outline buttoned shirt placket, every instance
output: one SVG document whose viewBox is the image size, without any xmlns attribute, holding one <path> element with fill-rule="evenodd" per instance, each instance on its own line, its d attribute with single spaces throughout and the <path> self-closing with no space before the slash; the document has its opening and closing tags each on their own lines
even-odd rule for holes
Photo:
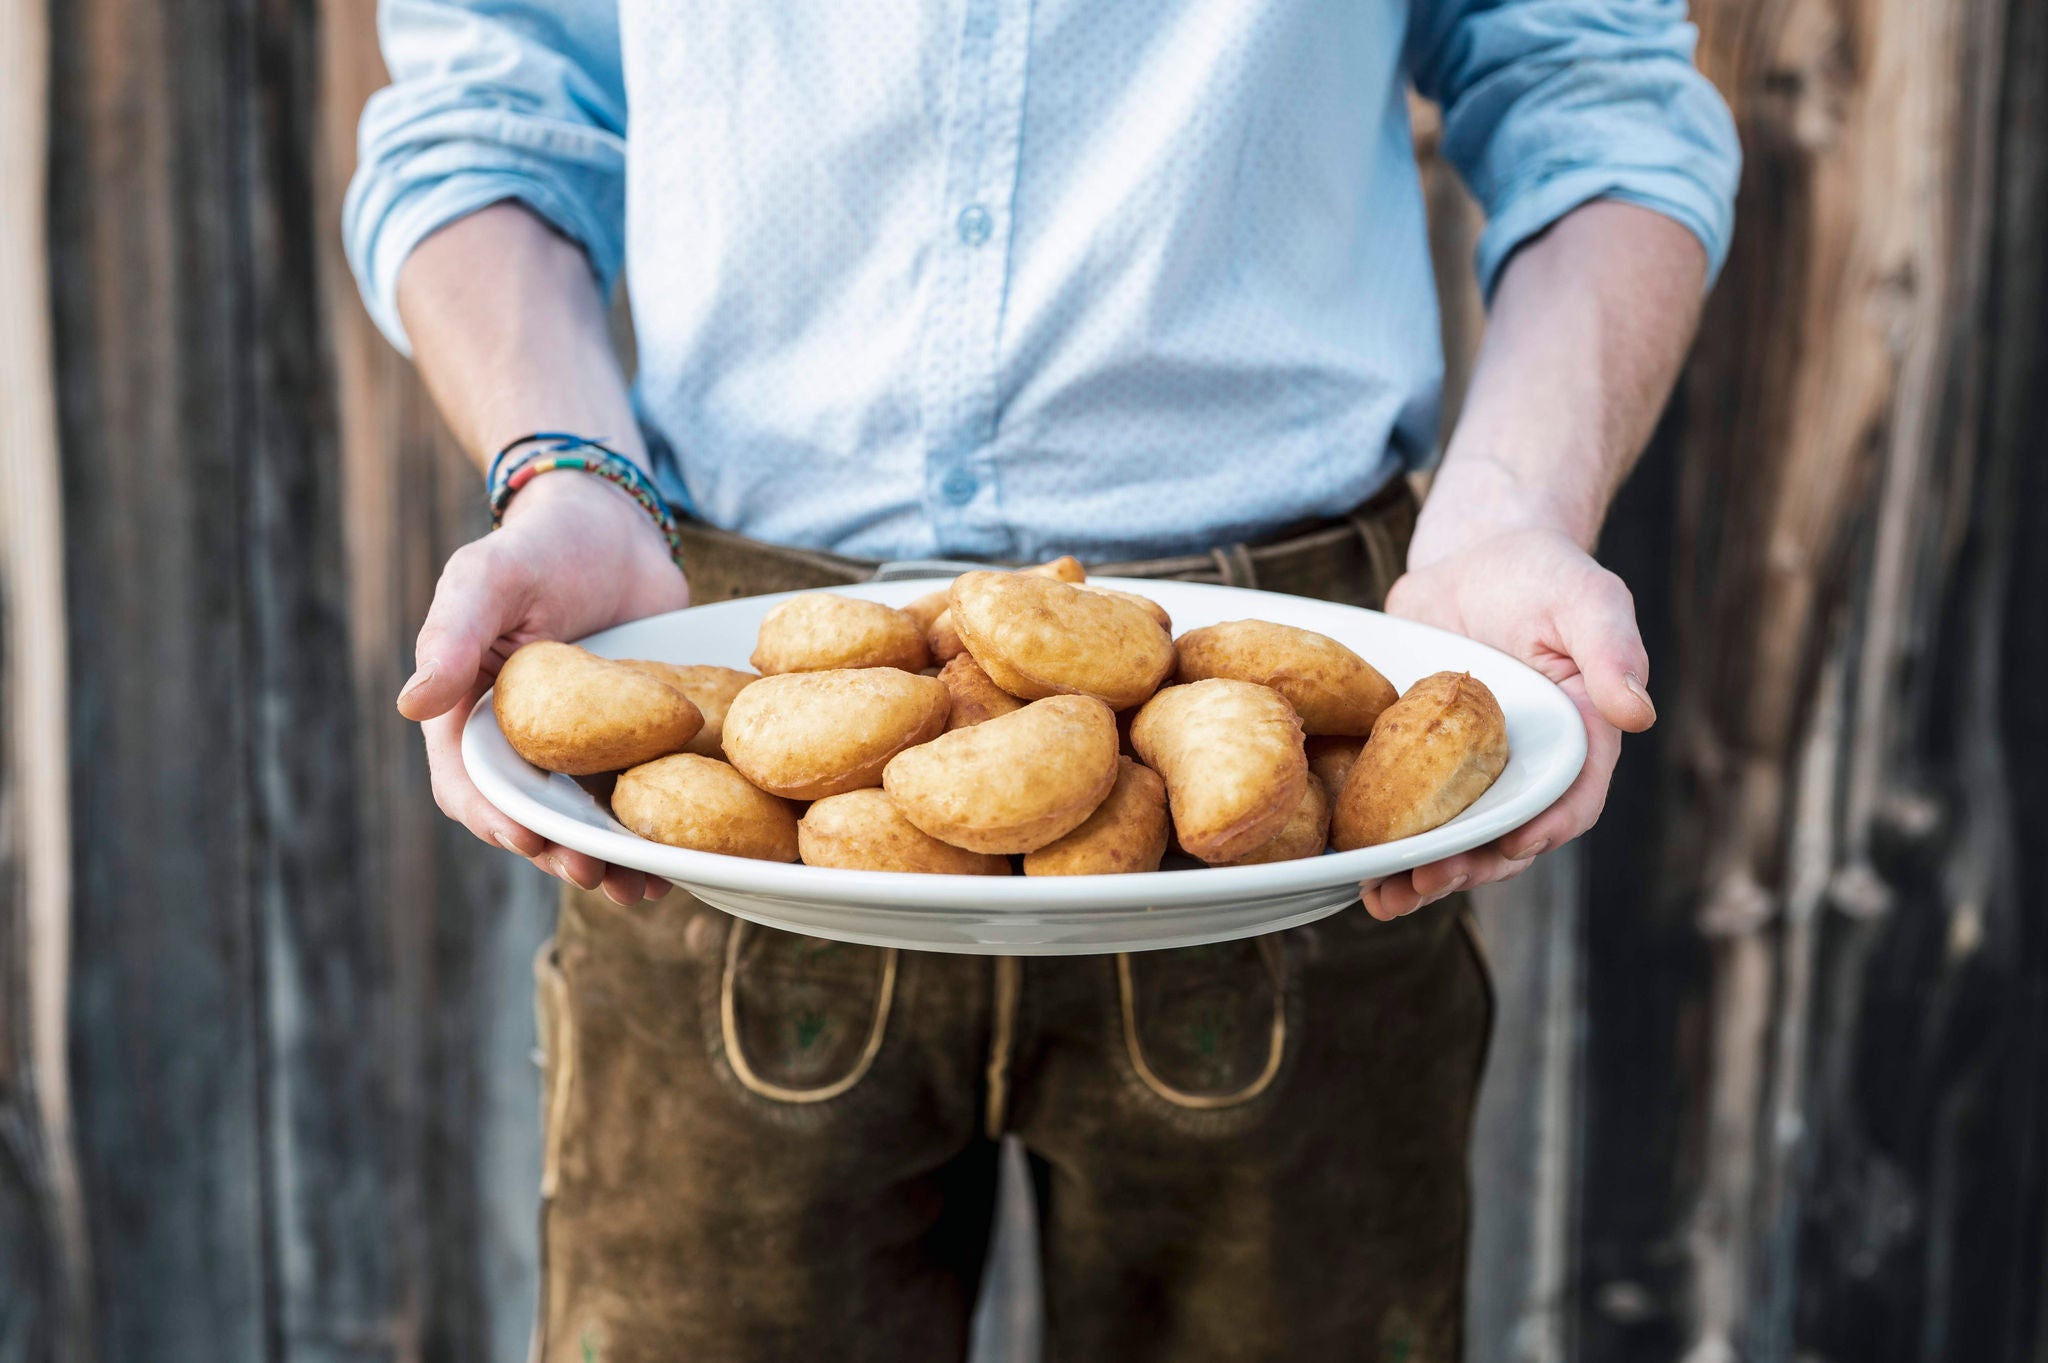
<svg viewBox="0 0 2048 1363">
<path fill-rule="evenodd" d="M 1000 332 L 1009 266 L 1027 72 L 1031 0 L 967 0 L 952 105 L 946 125 L 945 195 L 921 345 L 920 399 L 926 458 L 924 494 L 938 553 L 999 557 L 1010 549 L 1010 535 L 1001 517 L 998 473 L 991 448 L 996 434 Z"/>
</svg>

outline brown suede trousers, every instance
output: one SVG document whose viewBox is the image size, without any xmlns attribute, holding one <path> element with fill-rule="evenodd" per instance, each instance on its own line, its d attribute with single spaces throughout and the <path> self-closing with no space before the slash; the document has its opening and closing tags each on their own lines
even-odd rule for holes
<svg viewBox="0 0 2048 1363">
<path fill-rule="evenodd" d="M 542 1302 L 534 1355 L 543 1363 L 941 1363 L 962 1359 L 991 1226 L 1000 1137 L 1015 1133 L 1030 1154 L 1040 1214 L 1048 1363 L 1240 1363 L 1255 1360 L 1439 1363 L 1459 1357 L 1469 1198 L 1465 1156 L 1492 1008 L 1483 967 L 1456 898 L 1387 925 L 1357 910 L 1263 939 L 1123 956 L 1004 958 L 893 951 L 796 936 L 737 921 L 678 892 L 655 904 L 622 909 L 596 893 L 566 895 L 557 936 L 536 962 L 546 1087 Z M 1251 548 L 1270 576 L 1327 571 L 1317 595 L 1376 604 L 1391 581 L 1384 541 L 1349 571 Z M 1383 496 L 1366 514 L 1404 553 L 1413 502 Z M 823 555 L 810 583 L 782 561 L 756 591 L 853 580 Z M 745 558 L 702 567 L 722 597 L 747 586 Z M 1249 556 L 1235 545 L 1212 556 L 1223 579 Z"/>
</svg>

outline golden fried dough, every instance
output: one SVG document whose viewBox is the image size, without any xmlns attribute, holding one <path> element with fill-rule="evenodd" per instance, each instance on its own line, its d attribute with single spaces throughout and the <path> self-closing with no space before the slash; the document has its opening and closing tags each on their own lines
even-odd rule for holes
<svg viewBox="0 0 2048 1363">
<path fill-rule="evenodd" d="M 523 645 L 504 663 L 495 682 L 493 709 L 501 731 L 521 758 L 545 770 L 576 776 L 619 770 L 681 750 L 699 732 L 704 720 L 698 708 L 676 688 L 629 665 L 603 658 L 571 644 L 542 641 Z"/>
<path fill-rule="evenodd" d="M 952 585 L 949 615 L 964 644 L 999 687 L 1028 700 L 1067 693 L 1092 696 L 1119 710 L 1145 701 L 1173 669 L 1175 655 L 1171 638 L 1146 611 L 1126 600 L 1032 574 L 976 571 L 961 575 Z"/>
<path fill-rule="evenodd" d="M 627 660 L 627 664 L 666 682 L 692 701 L 703 715 L 703 726 L 682 750 L 714 758 L 723 758 L 722 739 L 724 717 L 732 698 L 741 688 L 759 679 L 756 673 L 721 666 L 676 664 L 644 660 Z"/>
<path fill-rule="evenodd" d="M 788 803 L 753 786 L 727 762 L 685 752 L 636 766 L 620 774 L 611 796 L 612 810 L 621 823 L 641 836 L 671 846 L 784 863 L 798 858 L 797 816 Z"/>
<path fill-rule="evenodd" d="M 1308 775 L 1301 803 L 1275 836 L 1252 851 L 1225 864 L 1234 865 L 1254 865 L 1319 856 L 1326 848 L 1331 813 L 1330 802 L 1323 782 L 1312 770 Z"/>
<path fill-rule="evenodd" d="M 1249 853 L 1277 835 L 1301 803 L 1308 773 L 1299 718 L 1292 706 L 1270 687 L 1231 679 L 1206 679 L 1163 689 L 1140 710 L 1132 726 L 1132 740 L 1142 760 L 1165 778 L 1177 838 L 1189 854 L 1210 863 L 1229 861 Z"/>
<path fill-rule="evenodd" d="M 1475 802 L 1496 781 L 1509 756 L 1503 712 L 1488 687 L 1468 674 L 1441 672 L 1421 679 L 1382 713 L 1337 798 L 1332 823 L 1332 842 L 1340 851 L 1374 845 L 1422 833 L 1443 824 Z"/>
<path fill-rule="evenodd" d="M 1368 735 L 1378 714 L 1398 698 L 1394 687 L 1373 667 L 1348 648 L 1321 633 L 1260 620 L 1238 620 L 1191 630 L 1177 639 L 1177 679 L 1184 683 L 1218 676 L 1272 686 L 1294 705 L 1308 734 Z"/>
<path fill-rule="evenodd" d="M 920 631 L 929 636 L 932 625 L 948 607 L 948 588 L 942 588 L 921 596 L 900 609 L 916 621 Z"/>
<path fill-rule="evenodd" d="M 975 875 L 1010 875 L 1011 867 L 1008 857 L 968 851 L 929 836 L 907 820 L 884 790 L 868 788 L 832 796 L 811 805 L 797 826 L 802 861 L 807 865 L 845 869 Z"/>
<path fill-rule="evenodd" d="M 944 663 L 966 652 L 965 644 L 956 628 L 949 608 L 938 615 L 927 633 L 927 643 L 930 656 L 934 661 Z"/>
<path fill-rule="evenodd" d="M 1148 597 L 1121 589 L 1102 586 L 1092 583 L 1075 583 L 1082 590 L 1123 600 L 1138 606 L 1153 618 L 1163 630 L 1170 632 L 1172 627 L 1171 617 L 1164 607 Z"/>
<path fill-rule="evenodd" d="M 728 759 L 746 778 L 770 793 L 797 800 L 814 800 L 879 783 L 884 766 L 898 753 L 942 733 L 950 706 L 950 694 L 942 681 L 891 668 L 872 668 L 782 674 L 761 678 L 738 693 L 727 710 L 723 740 Z"/>
<path fill-rule="evenodd" d="M 819 592 L 797 595 L 771 608 L 763 618 L 751 663 L 764 675 L 823 670 L 890 667 L 917 673 L 929 663 L 923 632 L 911 616 L 892 607 L 859 598 Z"/>
<path fill-rule="evenodd" d="M 1366 741 L 1359 737 L 1321 735 L 1308 737 L 1305 748 L 1311 772 L 1320 778 L 1333 803 L 1337 792 L 1341 792 L 1351 767 Z"/>
<path fill-rule="evenodd" d="M 1056 696 L 908 749 L 887 763 L 882 784 L 907 818 L 925 832 L 961 848 L 995 854 L 1033 851 L 1077 828 L 1103 801 L 1115 784 L 1118 768 L 1117 737 L 1113 713 L 1099 701 L 1083 696 Z"/>
<path fill-rule="evenodd" d="M 1024 855 L 1023 868 L 1026 876 L 1057 876 L 1158 871 L 1169 837 L 1165 783 L 1155 772 L 1126 758 L 1120 758 L 1116 780 L 1110 794 L 1081 825 L 1057 840 Z"/>
<path fill-rule="evenodd" d="M 1085 580 L 1085 569 L 1078 559 L 1070 555 L 1064 555 L 1053 560 L 1022 570 L 1028 573 L 1049 578 L 1071 584 L 1079 584 Z"/>
<path fill-rule="evenodd" d="M 1022 708 L 1024 702 L 997 687 L 970 655 L 964 653 L 948 661 L 939 674 L 939 679 L 947 685 L 952 698 L 952 708 L 946 726 L 949 731 L 970 726 Z"/>
</svg>

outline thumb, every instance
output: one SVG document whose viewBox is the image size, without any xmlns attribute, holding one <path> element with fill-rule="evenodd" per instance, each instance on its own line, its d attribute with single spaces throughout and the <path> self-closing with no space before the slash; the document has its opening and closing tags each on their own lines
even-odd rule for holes
<svg viewBox="0 0 2048 1363">
<path fill-rule="evenodd" d="M 421 722 L 446 712 L 475 690 L 491 648 L 515 621 L 523 605 L 517 571 L 503 551 L 484 539 L 470 543 L 452 555 L 442 574 L 416 645 L 416 671 L 399 693 L 397 707 L 406 718 Z"/>
<path fill-rule="evenodd" d="M 1585 681 L 1588 697 L 1604 719 L 1625 732 L 1643 732 L 1655 722 L 1656 711 L 1647 690 L 1648 660 L 1636 618 L 1632 596 L 1620 579 L 1607 570 L 1595 567 L 1555 615 L 1561 643 Z"/>
</svg>

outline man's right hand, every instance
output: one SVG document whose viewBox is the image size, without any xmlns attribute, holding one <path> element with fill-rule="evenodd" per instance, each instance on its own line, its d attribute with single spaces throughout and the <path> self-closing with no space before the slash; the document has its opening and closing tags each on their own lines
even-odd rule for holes
<svg viewBox="0 0 2048 1363">
<path fill-rule="evenodd" d="M 518 646 L 536 639 L 571 640 L 627 620 L 682 608 L 690 603 L 687 583 L 672 561 L 667 543 L 646 512 L 612 484 L 587 475 L 564 471 L 535 477 L 510 503 L 501 529 L 456 551 L 442 573 L 416 647 L 416 671 L 397 697 L 400 713 L 422 724 L 435 799 L 441 810 L 480 838 L 528 858 L 542 870 L 587 890 L 601 887 L 613 901 L 627 906 L 668 893 L 668 883 L 560 846 L 515 823 L 482 798 L 465 771 L 459 749 L 462 725 L 504 661 Z"/>
</svg>

